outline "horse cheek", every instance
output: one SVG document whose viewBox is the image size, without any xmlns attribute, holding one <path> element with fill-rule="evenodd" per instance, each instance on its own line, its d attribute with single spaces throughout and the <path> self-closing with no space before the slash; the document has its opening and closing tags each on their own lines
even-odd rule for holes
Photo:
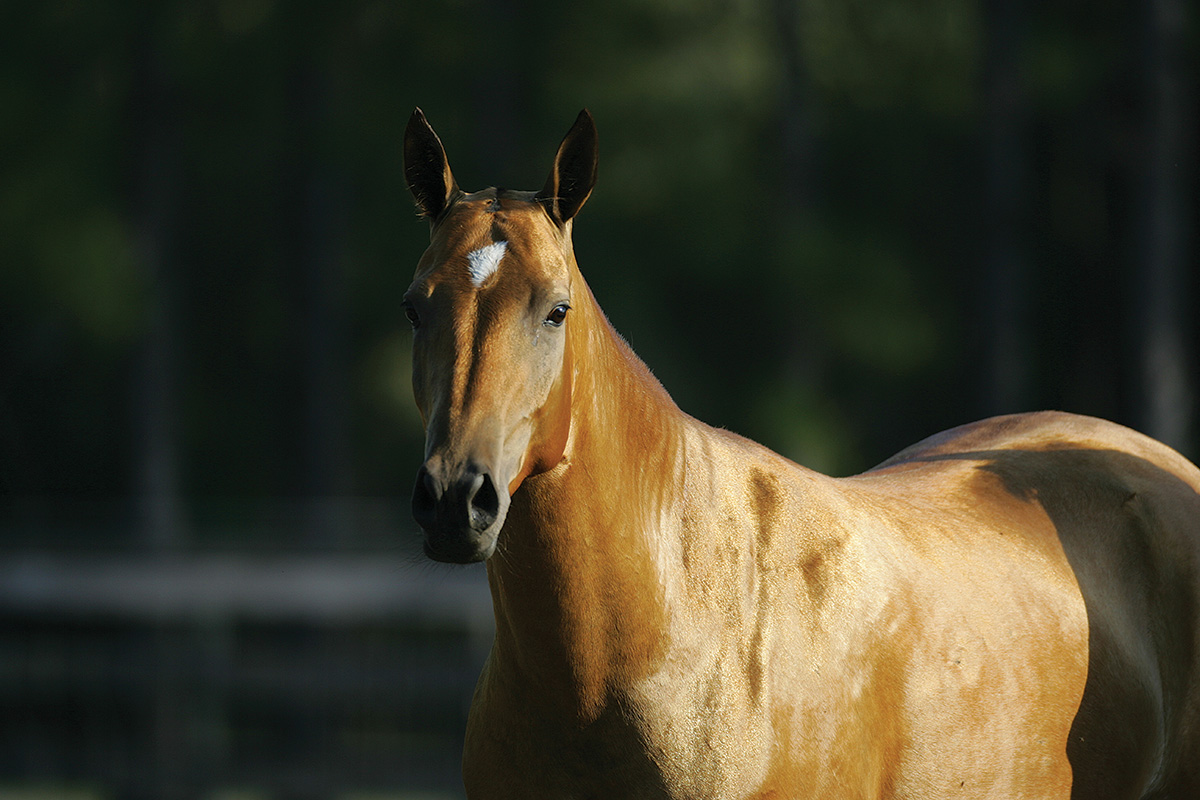
<svg viewBox="0 0 1200 800">
<path fill-rule="evenodd" d="M 563 459 L 570 433 L 572 384 L 573 369 L 569 349 L 564 355 L 562 368 L 544 403 L 534 415 L 530 448 L 521 479 L 529 475 L 537 475 L 554 469 Z"/>
</svg>

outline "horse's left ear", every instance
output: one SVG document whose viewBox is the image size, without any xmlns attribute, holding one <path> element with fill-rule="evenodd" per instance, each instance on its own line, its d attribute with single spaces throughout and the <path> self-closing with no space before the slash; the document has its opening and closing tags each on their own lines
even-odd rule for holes
<svg viewBox="0 0 1200 800">
<path fill-rule="evenodd" d="M 598 154 L 596 126 L 590 112 L 585 108 L 579 114 L 574 124 L 559 146 L 549 178 L 536 198 L 545 204 L 551 215 L 559 225 L 563 225 L 578 213 L 590 195 L 596 180 Z"/>
<path fill-rule="evenodd" d="M 457 190 L 442 143 L 418 107 L 413 113 L 405 130 L 403 148 L 405 176 L 409 187 L 423 215 L 435 223 L 448 206 L 452 196 Z"/>
</svg>

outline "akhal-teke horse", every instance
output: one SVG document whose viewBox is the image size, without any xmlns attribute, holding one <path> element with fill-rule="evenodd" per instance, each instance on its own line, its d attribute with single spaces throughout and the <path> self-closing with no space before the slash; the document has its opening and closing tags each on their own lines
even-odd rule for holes
<svg viewBox="0 0 1200 800">
<path fill-rule="evenodd" d="M 834 480 L 734 434 L 707 426 L 683 413 L 607 321 L 576 265 L 571 226 L 596 182 L 597 140 L 593 119 L 585 110 L 560 145 L 543 190 L 459 190 L 438 137 L 418 109 L 405 129 L 405 177 L 432 232 L 403 305 L 413 328 L 413 390 L 426 430 L 425 456 L 411 502 L 428 557 L 445 562 L 485 562 L 496 622 L 495 640 L 474 693 L 464 745 L 463 776 L 469 798 L 484 798 L 775 798 L 1200 798 L 1200 470 L 1165 445 L 1116 424 L 1058 412 L 993 418 L 934 435 L 862 475 Z"/>
</svg>

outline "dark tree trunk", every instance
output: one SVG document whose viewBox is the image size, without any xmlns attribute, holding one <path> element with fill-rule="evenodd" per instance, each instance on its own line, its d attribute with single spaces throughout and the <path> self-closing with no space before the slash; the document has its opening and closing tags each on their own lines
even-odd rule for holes
<svg viewBox="0 0 1200 800">
<path fill-rule="evenodd" d="M 298 355 L 301 387 L 299 488 L 305 508 L 306 536 L 315 545 L 334 545 L 350 531 L 350 461 L 347 423 L 349 382 L 345 338 L 346 293 L 339 255 L 344 209 L 339 185 L 332 170 L 321 167 L 322 132 L 328 111 L 327 78 L 307 55 L 298 54 L 292 66 L 288 89 L 288 121 L 290 136 L 284 162 L 283 232 L 286 252 L 285 279 L 292 283 L 298 315 L 293 333 Z"/>
<path fill-rule="evenodd" d="M 783 68 L 782 75 L 780 162 L 778 195 L 784 214 L 803 217 L 811 212 L 814 193 L 814 148 L 810 110 L 812 106 L 800 40 L 800 4 L 790 0 L 774 0 L 771 7 Z"/>
<path fill-rule="evenodd" d="M 179 350 L 177 288 L 177 263 L 174 252 L 178 199 L 179 126 L 151 23 L 145 24 L 137 43 L 138 64 L 129 112 L 131 133 L 131 207 L 136 229 L 136 244 L 147 290 L 145 329 L 138 353 L 133 391 L 134 429 L 137 438 L 134 488 L 143 540 L 154 550 L 178 548 L 185 536 L 180 497 L 178 411 L 177 395 Z"/>
<path fill-rule="evenodd" d="M 181 550 L 187 539 L 181 500 L 178 384 L 180 372 L 179 265 L 176 249 L 179 210 L 180 146 L 181 139 L 178 100 L 165 69 L 158 34 L 163 15 L 150 14 L 144 19 L 136 41 L 137 66 L 130 106 L 132 215 L 136 229 L 136 245 L 147 288 L 145 332 L 139 349 L 134 387 L 134 429 L 137 435 L 135 490 L 142 538 L 148 551 L 162 553 Z M 186 733 L 185 688 L 180 682 L 177 643 L 168 628 L 155 626 L 146 633 L 154 677 L 147 707 L 149 734 L 144 755 L 146 793 L 167 800 L 191 800 L 185 777 L 191 766 L 190 748 Z"/>
<path fill-rule="evenodd" d="M 1195 138 L 1191 134 L 1186 86 L 1189 73 L 1184 43 L 1188 5 L 1182 0 L 1148 0 L 1143 7 L 1145 34 L 1142 45 L 1145 76 L 1145 136 L 1144 159 L 1140 164 L 1143 192 L 1139 209 L 1138 276 L 1141 387 L 1138 422 L 1145 432 L 1182 451 L 1192 449 L 1193 401 L 1185 317 L 1190 312 L 1189 291 L 1190 243 L 1187 228 L 1191 212 L 1188 190 Z"/>
<path fill-rule="evenodd" d="M 1024 144 L 1027 110 L 1020 70 L 1020 51 L 1024 18 L 1022 4 L 995 0 L 986 0 L 983 7 L 985 44 L 984 53 L 984 245 L 985 249 L 980 299 L 985 341 L 981 368 L 983 413 L 988 415 L 1028 410 L 1031 399 L 1031 354 L 1028 299 L 1029 286 L 1025 236 L 1027 228 L 1023 210 L 1028 201 L 1026 176 L 1027 160 Z"/>
<path fill-rule="evenodd" d="M 772 24 L 782 67 L 779 103 L 778 136 L 778 167 L 772 193 L 771 213 L 774 217 L 771 226 L 777 236 L 773 254 L 778 270 L 793 271 L 807 254 L 796 249 L 806 247 L 818 233 L 816 227 L 822 224 L 816 213 L 820 192 L 817 163 L 818 151 L 814 133 L 814 99 L 803 47 L 803 17 L 801 4 L 791 0 L 772 0 L 768 19 Z M 791 314 L 783 324 L 778 368 L 774 378 L 789 391 L 801 392 L 813 386 L 823 391 L 828 381 L 826 332 L 815 328 L 811 315 Z M 802 442 L 792 442 L 784 452 L 789 456 L 814 468 L 831 471 L 838 467 L 832 463 L 822 463 L 820 453 L 813 451 Z"/>
</svg>

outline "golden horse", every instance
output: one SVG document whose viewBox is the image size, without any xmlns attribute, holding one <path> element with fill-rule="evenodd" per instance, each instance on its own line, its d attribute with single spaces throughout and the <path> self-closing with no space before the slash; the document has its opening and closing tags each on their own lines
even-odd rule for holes
<svg viewBox="0 0 1200 800">
<path fill-rule="evenodd" d="M 605 319 L 572 254 L 572 222 L 595 185 L 598 142 L 592 117 L 583 111 L 561 145 L 542 191 L 459 190 L 438 137 L 418 109 L 405 130 L 405 175 L 432 235 L 403 303 L 414 332 L 413 389 L 426 429 L 425 460 L 416 480 L 412 506 L 430 558 L 450 562 L 486 561 L 497 632 L 471 704 L 462 771 L 470 798 L 1200 798 L 1200 470 L 1166 446 L 1116 424 L 1057 412 L 992 418 L 936 435 L 859 476 L 835 479 L 810 471 L 753 442 L 685 415 Z"/>
</svg>

